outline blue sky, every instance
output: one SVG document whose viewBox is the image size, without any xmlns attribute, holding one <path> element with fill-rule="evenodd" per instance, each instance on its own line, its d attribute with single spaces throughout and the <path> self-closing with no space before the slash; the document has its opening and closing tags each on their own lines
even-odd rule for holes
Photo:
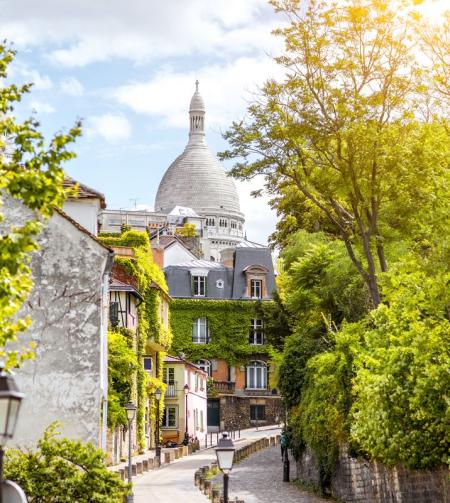
<svg viewBox="0 0 450 503">
<path fill-rule="evenodd" d="M 226 147 L 220 133 L 233 121 L 243 117 L 246 104 L 256 90 L 268 77 L 281 75 L 271 57 L 281 51 L 281 41 L 269 32 L 283 22 L 265 0 L 130 0 L 126 2 L 115 0 L 0 0 L 0 16 L 1 36 L 13 42 L 19 54 L 11 70 L 11 80 L 18 82 L 33 81 L 36 85 L 17 111 L 20 116 L 28 115 L 34 110 L 48 136 L 82 117 L 84 124 L 84 136 L 76 145 L 78 157 L 66 166 L 67 172 L 75 178 L 103 192 L 110 208 L 134 207 L 136 198 L 138 207 L 152 207 L 159 181 L 169 165 L 183 149 L 187 140 L 188 117 L 187 110 L 197 77 L 207 108 L 206 123 L 208 144 L 214 153 Z M 263 242 L 274 229 L 276 218 L 267 205 L 267 199 L 252 201 L 250 190 L 261 187 L 261 180 L 250 183 L 238 183 L 242 210 L 246 213 L 248 238 Z"/>
</svg>

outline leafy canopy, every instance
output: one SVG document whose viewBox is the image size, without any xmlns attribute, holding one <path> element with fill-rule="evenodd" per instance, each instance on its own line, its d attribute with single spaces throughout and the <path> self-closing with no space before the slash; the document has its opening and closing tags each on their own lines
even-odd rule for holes
<svg viewBox="0 0 450 503">
<path fill-rule="evenodd" d="M 234 123 L 225 136 L 231 147 L 221 157 L 239 159 L 231 173 L 238 178 L 249 179 L 258 174 L 265 174 L 267 190 L 274 196 L 272 204 L 285 219 L 280 225 L 280 241 L 285 242 L 286 234 L 303 224 L 310 230 L 321 228 L 342 241 L 351 260 L 367 287 L 374 308 L 380 304 L 379 273 L 389 270 L 384 246 L 402 236 L 415 234 L 418 216 L 429 217 L 440 203 L 435 192 L 449 176 L 450 149 L 447 107 L 435 108 L 429 114 L 429 97 L 433 84 L 423 76 L 431 71 L 430 58 L 421 57 L 415 38 L 422 23 L 411 2 L 400 0 L 345 0 L 341 2 L 272 0 L 274 7 L 288 18 L 289 26 L 275 31 L 285 40 L 285 51 L 275 60 L 287 72 L 283 81 L 269 81 L 263 86 L 257 99 L 249 106 L 247 120 Z"/>
</svg>

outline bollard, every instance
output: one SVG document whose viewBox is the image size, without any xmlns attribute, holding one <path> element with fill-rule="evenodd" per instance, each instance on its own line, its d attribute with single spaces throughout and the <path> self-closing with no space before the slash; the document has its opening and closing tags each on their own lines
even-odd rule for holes
<svg viewBox="0 0 450 503">
<path fill-rule="evenodd" d="M 119 468 L 119 475 L 121 479 L 121 480 L 125 480 L 125 468 Z"/>
<path fill-rule="evenodd" d="M 217 489 L 213 489 L 212 492 L 212 503 L 219 503 L 220 501 L 220 491 Z"/>
<path fill-rule="evenodd" d="M 276 444 L 279 444 L 280 442 L 280 437 L 281 439 L 280 435 L 276 435 Z"/>
<path fill-rule="evenodd" d="M 201 474 L 200 470 L 197 470 L 194 475 L 194 482 L 195 486 L 199 486 Z"/>
<path fill-rule="evenodd" d="M 290 468 L 289 457 L 287 453 L 287 451 L 284 456 L 283 469 L 283 482 L 289 482 L 290 480 Z"/>
<path fill-rule="evenodd" d="M 136 476 L 137 474 L 137 470 L 136 463 L 133 463 L 132 466 L 132 476 Z"/>
<path fill-rule="evenodd" d="M 164 462 L 165 464 L 169 464 L 171 460 L 171 457 L 170 452 L 165 452 L 164 455 Z"/>
<path fill-rule="evenodd" d="M 180 450 L 176 449 L 172 452 L 174 452 L 174 457 L 175 459 L 179 459 L 179 451 Z"/>
<path fill-rule="evenodd" d="M 137 474 L 142 474 L 143 472 L 143 465 L 141 461 L 137 461 L 136 464 L 136 470 Z"/>
<path fill-rule="evenodd" d="M 149 470 L 148 463 L 148 459 L 143 459 L 142 462 L 142 468 L 143 472 L 147 472 Z"/>
<path fill-rule="evenodd" d="M 147 461 L 148 470 L 153 470 L 155 466 L 155 459 L 153 458 L 148 458 Z"/>
<path fill-rule="evenodd" d="M 149 465 L 151 469 L 155 469 L 160 467 L 161 465 L 161 458 L 157 457 L 155 458 L 149 459 Z"/>
<path fill-rule="evenodd" d="M 191 444 L 190 443 L 187 447 L 188 451 L 188 453 L 190 456 L 193 452 L 193 448 Z"/>
<path fill-rule="evenodd" d="M 270 439 L 270 445 L 273 446 L 275 445 L 275 437 L 271 436 Z"/>
<path fill-rule="evenodd" d="M 203 490 L 204 494 L 208 496 L 210 493 L 212 484 L 211 480 L 205 480 Z"/>
</svg>

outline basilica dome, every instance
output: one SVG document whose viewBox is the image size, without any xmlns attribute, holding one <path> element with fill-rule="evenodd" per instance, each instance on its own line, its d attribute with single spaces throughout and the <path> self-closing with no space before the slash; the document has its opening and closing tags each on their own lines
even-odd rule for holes
<svg viewBox="0 0 450 503">
<path fill-rule="evenodd" d="M 182 154 L 176 158 L 166 171 L 160 183 L 155 200 L 155 211 L 167 214 L 177 205 L 191 208 L 200 215 L 215 214 L 222 214 L 236 217 L 243 220 L 243 216 L 240 212 L 239 199 L 237 191 L 232 179 L 228 177 L 222 165 L 208 148 L 205 139 L 204 123 L 205 109 L 204 102 L 198 90 L 198 81 L 195 92 L 191 100 L 189 112 L 190 122 L 189 140 Z"/>
</svg>

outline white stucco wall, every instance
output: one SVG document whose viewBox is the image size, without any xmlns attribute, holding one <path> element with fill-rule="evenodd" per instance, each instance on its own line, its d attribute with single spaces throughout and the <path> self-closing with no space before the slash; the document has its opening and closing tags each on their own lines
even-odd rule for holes
<svg viewBox="0 0 450 503">
<path fill-rule="evenodd" d="M 164 267 L 169 267 L 167 266 L 175 265 L 196 259 L 196 257 L 180 244 L 176 242 L 164 250 Z"/>
<path fill-rule="evenodd" d="M 63 206 L 63 211 L 92 234 L 96 236 L 98 229 L 98 217 L 100 210 L 100 199 L 79 199 L 77 200 L 67 200 Z"/>
<path fill-rule="evenodd" d="M 18 339 L 21 344 L 35 341 L 35 360 L 26 361 L 16 373 L 16 380 L 20 390 L 25 394 L 13 444 L 22 447 L 32 447 L 41 436 L 45 428 L 55 420 L 61 423 L 61 433 L 67 437 L 91 442 L 100 447 L 106 440 L 106 429 L 107 365 L 107 273 L 109 265 L 109 251 L 56 212 L 39 238 L 41 249 L 33 254 L 31 265 L 35 286 L 23 310 L 32 318 L 32 327 Z M 4 210 L 8 221 L 18 224 L 27 218 L 30 212 L 17 201 L 6 200 Z"/>
</svg>

